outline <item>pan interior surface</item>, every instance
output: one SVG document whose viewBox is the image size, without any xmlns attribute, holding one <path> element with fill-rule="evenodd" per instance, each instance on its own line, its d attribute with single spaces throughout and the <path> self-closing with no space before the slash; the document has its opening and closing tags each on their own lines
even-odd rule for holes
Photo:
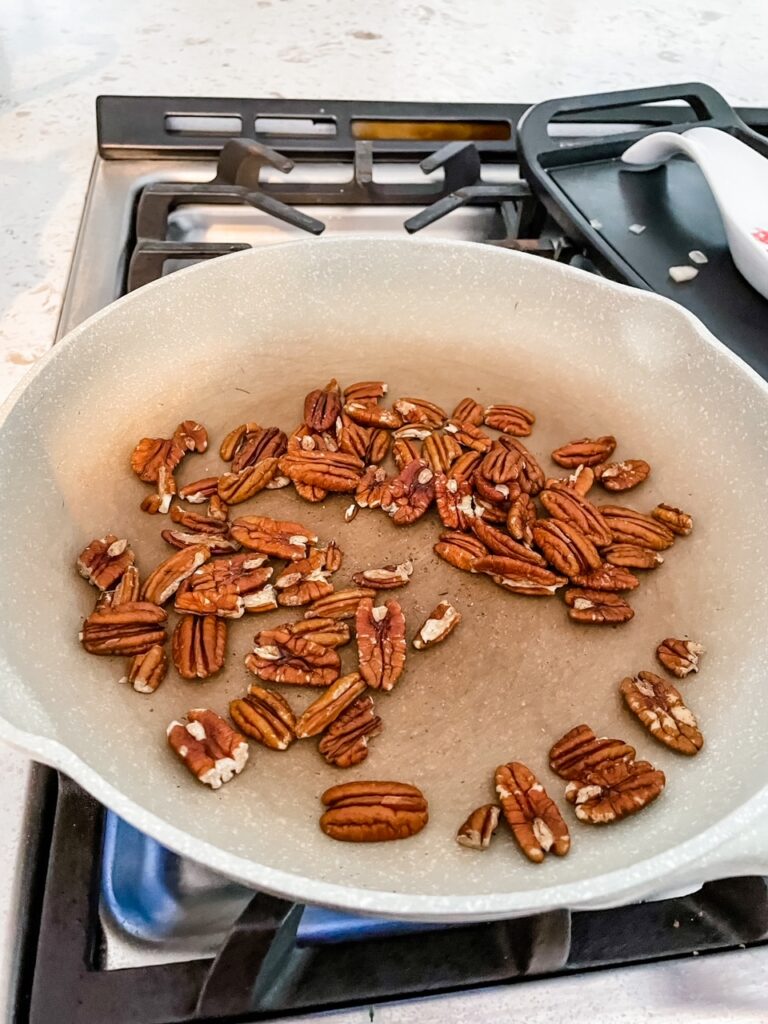
<svg viewBox="0 0 768 1024">
<path fill-rule="evenodd" d="M 397 894 L 408 914 L 410 896 L 455 897 L 457 909 L 481 912 L 487 897 L 511 896 L 570 883 L 582 883 L 676 849 L 755 796 L 765 785 L 764 650 L 768 627 L 766 503 L 768 407 L 764 386 L 675 306 L 535 259 L 479 246 L 360 240 L 280 246 L 217 260 L 136 293 L 77 330 L 21 392 L 0 431 L 2 586 L 0 715 L 18 731 L 55 741 L 83 762 L 78 781 L 101 778 L 121 794 L 115 809 L 157 836 L 194 856 L 203 840 L 210 862 L 257 886 L 271 868 L 302 881 L 349 887 L 360 906 L 378 911 L 377 893 Z M 391 400 L 401 395 L 429 398 L 450 410 L 464 396 L 526 406 L 538 417 L 529 445 L 550 475 L 562 475 L 547 453 L 569 439 L 612 433 L 619 439 L 617 458 L 644 458 L 653 466 L 649 480 L 623 497 L 598 493 L 597 500 L 649 510 L 661 500 L 691 512 L 696 524 L 630 597 L 636 618 L 620 628 L 595 628 L 570 623 L 561 598 L 520 598 L 439 561 L 431 550 L 441 527 L 434 512 L 412 528 L 397 529 L 382 513 L 362 511 L 351 524 L 344 523 L 345 495 L 311 506 L 288 490 L 264 493 L 231 512 L 298 519 L 345 551 L 337 589 L 357 570 L 412 559 L 413 582 L 393 594 L 403 602 L 410 639 L 433 606 L 446 597 L 460 609 L 464 620 L 447 642 L 426 653 L 409 648 L 406 672 L 392 694 L 373 695 L 384 726 L 366 761 L 347 772 L 326 765 L 310 739 L 277 754 L 253 743 L 246 772 L 215 794 L 194 782 L 165 746 L 165 726 L 192 707 L 210 707 L 222 714 L 251 679 L 243 664 L 256 630 L 301 615 L 290 608 L 229 623 L 227 667 L 217 678 L 201 683 L 184 682 L 173 672 L 155 694 L 143 697 L 119 682 L 125 663 L 84 654 L 76 637 L 96 593 L 74 573 L 74 558 L 90 539 L 111 532 L 131 540 L 143 576 L 170 551 L 158 535 L 168 521 L 138 511 L 147 490 L 128 468 L 129 451 L 141 436 L 167 436 L 183 417 L 205 422 L 212 440 L 207 454 L 187 456 L 178 475 L 180 484 L 221 471 L 217 445 L 229 428 L 248 419 L 289 431 L 300 422 L 304 393 L 329 380 L 386 379 Z M 547 769 L 548 746 L 581 721 L 630 743 L 668 775 L 664 796 L 638 816 L 606 829 L 579 824 L 563 800 L 563 784 Z M 570 856 L 534 866 L 526 862 L 503 827 L 483 855 L 457 846 L 454 833 L 471 809 L 492 799 L 494 766 L 515 759 L 528 763 L 563 809 L 574 839 Z M 677 684 L 699 719 L 706 747 L 695 759 L 676 755 L 657 743 L 622 706 L 616 689 L 623 676 L 655 666 L 654 647 L 667 636 L 689 636 L 706 644 L 701 673 Z M 321 792 L 332 784 L 367 778 L 417 783 L 430 801 L 430 824 L 406 842 L 357 846 L 332 842 L 318 828 Z M 299 711 L 317 694 L 303 688 L 277 687 Z M 354 668 L 354 643 L 342 651 L 344 669 Z"/>
</svg>

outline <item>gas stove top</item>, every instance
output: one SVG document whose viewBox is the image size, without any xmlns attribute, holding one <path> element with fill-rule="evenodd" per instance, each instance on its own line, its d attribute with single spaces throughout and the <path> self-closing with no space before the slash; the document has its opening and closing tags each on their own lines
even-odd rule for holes
<svg viewBox="0 0 768 1024">
<path fill-rule="evenodd" d="M 715 974 L 741 980 L 745 1018 L 763 1001 L 750 987 L 753 970 L 763 970 L 768 926 L 768 885 L 763 878 L 728 879 L 658 901 L 611 910 L 551 913 L 501 923 L 441 926 L 376 921 L 288 903 L 244 888 L 164 849 L 102 808 L 68 779 L 37 767 L 28 784 L 30 849 L 18 907 L 24 938 L 18 965 L 15 1020 L 130 1023 L 253 1020 L 334 1010 L 340 1021 L 362 1020 L 362 1005 L 392 1021 L 499 1019 L 517 1011 L 525 1020 L 559 1021 L 575 1014 L 615 1021 L 619 1006 L 632 1007 L 632 1021 L 672 1019 L 682 990 L 708 999 L 695 1019 L 707 1020 L 708 1007 L 728 1007 L 729 987 L 717 988 Z M 97 103 L 99 144 L 58 329 L 59 337 L 120 295 L 189 264 L 240 249 L 316 234 L 362 233 L 391 237 L 419 233 L 507 247 L 596 270 L 590 249 L 566 237 L 519 173 L 516 127 L 526 105 L 403 104 L 101 97 Z M 672 108 L 615 109 L 599 117 L 587 112 L 555 127 L 565 140 L 623 131 L 633 124 L 665 124 L 681 115 Z M 601 1018 L 594 1002 L 597 986 L 613 1016 Z M 768 130 L 768 114 L 746 111 L 754 126 Z M 584 973 L 621 964 L 621 971 Z"/>
</svg>

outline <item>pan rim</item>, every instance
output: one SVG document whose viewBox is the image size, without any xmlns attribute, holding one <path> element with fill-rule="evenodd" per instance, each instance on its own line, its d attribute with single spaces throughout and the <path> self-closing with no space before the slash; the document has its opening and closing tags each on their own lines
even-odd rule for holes
<svg viewBox="0 0 768 1024">
<path fill-rule="evenodd" d="M 615 904 L 659 887 L 667 876 L 692 866 L 758 818 L 768 807 L 768 784 L 714 824 L 686 840 L 643 861 L 632 862 L 623 868 L 572 882 L 493 894 L 439 896 L 419 893 L 398 893 L 340 885 L 285 872 L 233 853 L 177 827 L 124 794 L 58 739 L 21 729 L 0 716 L 0 738 L 45 763 L 63 771 L 121 817 L 176 852 L 208 863 L 224 874 L 262 890 L 303 902 L 319 903 L 340 909 L 403 919 L 486 920 L 596 903 L 603 899 Z M 181 275 L 210 273 L 225 260 L 252 260 L 282 248 L 345 249 L 374 244 L 380 252 L 402 250 L 406 245 L 477 252 L 477 243 L 436 239 L 384 239 L 362 234 L 338 238 L 297 240 L 240 252 L 190 267 L 148 285 L 99 310 L 63 338 L 33 366 L 0 405 L 0 431 L 21 396 L 41 372 L 102 318 L 110 316 L 114 308 L 137 301 L 149 290 L 164 286 Z M 560 264 L 545 264 L 554 281 L 558 275 L 607 294 L 617 292 L 637 305 L 659 304 L 687 325 L 707 346 L 726 356 L 768 400 L 768 382 L 714 336 L 694 315 L 669 298 L 636 289 Z M 519 265 L 530 256 L 487 246 L 486 251 L 503 266 Z"/>
</svg>

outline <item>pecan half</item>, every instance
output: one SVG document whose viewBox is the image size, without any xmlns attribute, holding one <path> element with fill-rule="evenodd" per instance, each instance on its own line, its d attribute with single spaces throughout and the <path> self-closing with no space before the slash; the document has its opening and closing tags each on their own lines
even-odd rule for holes
<svg viewBox="0 0 768 1024">
<path fill-rule="evenodd" d="M 477 560 L 486 556 L 488 552 L 484 545 L 474 537 L 455 531 L 448 531 L 441 534 L 433 549 L 440 558 L 457 568 L 467 571 L 474 572 L 473 565 Z"/>
<path fill-rule="evenodd" d="M 388 392 L 386 383 L 379 381 L 364 381 L 357 382 L 345 388 L 343 394 L 345 402 L 354 401 L 366 403 L 375 403 Z"/>
<path fill-rule="evenodd" d="M 637 716 L 653 737 L 677 752 L 688 755 L 696 755 L 703 745 L 703 738 L 694 715 L 686 705 L 681 695 L 674 685 L 651 672 L 641 671 L 635 678 L 627 677 L 620 683 L 620 691 L 629 709 Z"/>
<path fill-rule="evenodd" d="M 321 432 L 330 429 L 335 423 L 341 412 L 342 405 L 339 385 L 333 378 L 325 387 L 316 389 L 308 393 L 304 402 L 304 422 L 313 431 Z"/>
<path fill-rule="evenodd" d="M 171 474 L 185 456 L 187 449 L 180 447 L 174 440 L 158 438 L 142 438 L 135 447 L 130 459 L 131 468 L 141 481 L 154 483 L 158 481 L 159 474 L 162 469 Z"/>
<path fill-rule="evenodd" d="M 245 696 L 231 701 L 229 707 L 229 715 L 242 733 L 273 750 L 286 750 L 296 737 L 296 718 L 289 704 L 282 695 L 252 683 Z"/>
<path fill-rule="evenodd" d="M 361 508 L 380 508 L 382 498 L 387 482 L 387 474 L 385 468 L 372 465 L 368 467 L 360 478 L 355 493 L 355 504 Z"/>
<path fill-rule="evenodd" d="M 599 569 L 602 563 L 601 558 L 594 544 L 570 521 L 551 519 L 539 519 L 533 527 L 533 537 L 536 544 L 543 553 L 548 563 L 558 572 L 570 577 L 583 573 Z"/>
<path fill-rule="evenodd" d="M 479 427 L 467 422 L 451 419 L 446 424 L 445 429 L 455 440 L 459 446 L 484 454 L 489 451 L 492 445 L 492 438 Z"/>
<path fill-rule="evenodd" d="M 296 493 L 303 499 L 312 503 L 316 503 L 324 501 L 328 495 L 328 491 L 316 486 L 298 482 L 294 482 Z"/>
<path fill-rule="evenodd" d="M 360 600 L 374 596 L 375 592 L 372 588 L 351 588 L 339 591 L 313 602 L 305 613 L 305 619 L 322 618 L 329 618 L 335 620 L 351 619 L 355 617 Z"/>
<path fill-rule="evenodd" d="M 247 741 L 222 718 L 210 709 L 195 709 L 188 712 L 188 722 L 172 721 L 167 729 L 168 743 L 189 770 L 199 781 L 213 789 L 217 789 L 241 772 L 247 763 L 249 752 Z"/>
<path fill-rule="evenodd" d="M 234 592 L 220 592 L 214 589 L 202 589 L 194 590 L 190 588 L 188 581 L 184 581 L 177 591 L 174 604 L 174 610 L 182 614 L 203 615 L 217 615 L 224 618 L 231 618 L 236 619 L 242 617 L 245 609 L 243 597 Z"/>
<path fill-rule="evenodd" d="M 486 523 L 490 523 L 498 525 L 505 525 L 508 511 L 508 503 L 500 504 L 494 504 L 489 502 L 475 494 L 475 504 L 477 508 L 477 515 L 483 518 Z"/>
<path fill-rule="evenodd" d="M 663 504 L 658 504 L 651 512 L 651 516 L 674 534 L 685 536 L 691 534 L 693 527 L 693 520 L 691 516 L 679 509 L 669 505 Z"/>
<path fill-rule="evenodd" d="M 274 477 L 277 471 L 278 459 L 273 457 L 264 459 L 253 465 L 236 472 L 223 474 L 219 479 L 218 486 L 218 494 L 222 501 L 230 505 L 238 504 L 248 500 L 265 488 Z"/>
<path fill-rule="evenodd" d="M 482 510 L 478 506 L 473 495 L 471 482 L 467 480 L 457 480 L 441 472 L 435 475 L 435 497 L 438 513 L 443 524 L 450 529 L 467 530 L 474 519 L 482 514 Z"/>
<path fill-rule="evenodd" d="M 420 424 L 406 424 L 399 427 L 394 431 L 393 436 L 395 440 L 400 440 L 423 441 L 437 428 L 432 426 Z"/>
<path fill-rule="evenodd" d="M 551 453 L 551 457 L 556 463 L 565 468 L 574 469 L 580 465 L 591 467 L 606 461 L 616 448 L 616 439 L 611 434 L 593 439 L 585 438 L 567 443 Z"/>
<path fill-rule="evenodd" d="M 223 619 L 210 615 L 182 615 L 173 633 L 171 645 L 172 660 L 179 674 L 186 679 L 208 679 L 224 667 L 226 649 L 227 625 Z"/>
<path fill-rule="evenodd" d="M 168 668 L 168 659 L 164 647 L 160 645 L 153 645 L 145 653 L 135 655 L 129 663 L 127 675 L 122 681 L 130 682 L 136 692 L 147 694 L 154 692 L 165 679 Z"/>
<path fill-rule="evenodd" d="M 427 649 L 445 640 L 460 623 L 462 616 L 448 601 L 442 601 L 432 610 L 413 640 L 413 646 L 418 650 Z"/>
<path fill-rule="evenodd" d="M 422 447 L 422 456 L 429 464 L 436 473 L 447 473 L 453 463 L 462 453 L 461 445 L 450 434 L 440 433 L 436 431 L 428 436 L 424 441 Z"/>
<path fill-rule="evenodd" d="M 649 477 L 651 466 L 644 460 L 624 460 L 624 461 L 606 464 L 599 466 L 595 474 L 601 485 L 607 490 L 614 492 L 626 491 L 636 486 Z"/>
<path fill-rule="evenodd" d="M 614 541 L 638 545 L 658 551 L 664 550 L 672 545 L 675 539 L 673 532 L 652 517 L 622 506 L 606 505 L 599 507 L 599 511 L 608 525 Z"/>
<path fill-rule="evenodd" d="M 355 842 L 377 842 L 407 838 L 420 832 L 428 822 L 428 804 L 421 791 L 413 785 L 396 782 L 354 782 L 334 786 L 324 792 L 321 799 L 326 809 L 320 820 L 320 826 L 325 834 L 336 840 Z"/>
<path fill-rule="evenodd" d="M 583 778 L 568 783 L 565 792 L 566 799 L 575 806 L 576 816 L 582 821 L 594 824 L 608 824 L 638 812 L 657 798 L 663 790 L 666 780 L 663 772 L 654 768 L 648 761 L 621 761 L 603 762 L 586 773 Z"/>
<path fill-rule="evenodd" d="M 513 436 L 525 436 L 530 435 L 535 419 L 534 414 L 523 408 L 512 405 L 494 404 L 488 407 L 485 413 L 484 424 Z"/>
<path fill-rule="evenodd" d="M 634 615 L 634 611 L 627 601 L 617 593 L 604 590 L 594 590 L 572 587 L 565 591 L 564 597 L 569 609 L 568 615 L 573 621 L 589 624 L 620 624 L 631 620 Z"/>
<path fill-rule="evenodd" d="M 657 659 L 666 669 L 678 678 L 684 678 L 692 672 L 698 672 L 700 656 L 706 651 L 702 644 L 693 641 L 671 638 L 667 638 L 660 643 L 656 650 Z"/>
<path fill-rule="evenodd" d="M 145 581 L 142 590 L 142 599 L 161 606 L 176 593 L 182 581 L 188 577 L 199 567 L 211 557 L 210 549 L 204 545 L 200 544 L 183 548 L 159 564 Z"/>
<path fill-rule="evenodd" d="M 278 576 L 275 581 L 275 586 L 278 591 L 278 603 L 284 606 L 295 607 L 304 605 L 332 593 L 334 589 L 333 585 L 329 580 L 330 573 L 326 567 L 325 551 L 313 550 L 307 558 L 290 563 Z"/>
<path fill-rule="evenodd" d="M 385 458 L 391 443 L 391 433 L 385 429 L 367 428 L 355 423 L 345 414 L 342 418 L 342 425 L 339 437 L 339 445 L 340 451 L 355 455 L 364 463 L 377 464 Z"/>
<path fill-rule="evenodd" d="M 227 521 L 202 515 L 196 512 L 182 509 L 175 505 L 170 511 L 170 516 L 173 521 L 186 530 L 201 533 L 224 535 L 228 529 Z"/>
<path fill-rule="evenodd" d="M 467 451 L 462 454 L 453 464 L 448 474 L 449 479 L 453 479 L 460 483 L 467 481 L 471 481 L 480 465 L 482 461 L 482 454 L 475 451 Z"/>
<path fill-rule="evenodd" d="M 315 432 L 302 423 L 292 433 L 287 441 L 287 452 L 296 456 L 306 452 L 327 453 L 338 453 L 339 447 L 335 434 L 328 431 L 320 433 Z"/>
<path fill-rule="evenodd" d="M 409 525 L 419 519 L 429 509 L 435 495 L 434 472 L 423 459 L 412 460 L 398 476 L 386 482 L 381 499 L 381 507 L 390 517 L 396 525 Z"/>
<path fill-rule="evenodd" d="M 447 415 L 441 407 L 424 399 L 407 397 L 399 399 L 392 404 L 404 423 L 413 424 L 422 424 L 435 428 L 441 427 L 447 419 Z"/>
<path fill-rule="evenodd" d="M 550 849 L 556 856 L 565 856 L 570 848 L 570 838 L 567 826 L 554 802 L 528 767 L 519 762 L 513 762 L 496 768 L 495 785 L 505 818 L 520 848 L 527 858 L 535 863 L 541 863 Z"/>
<path fill-rule="evenodd" d="M 485 545 L 489 552 L 507 557 L 520 559 L 535 565 L 545 566 L 545 559 L 537 552 L 514 540 L 501 530 L 484 522 L 482 518 L 477 518 L 471 524 L 472 530 L 480 541 Z"/>
<path fill-rule="evenodd" d="M 245 548 L 273 557 L 291 560 L 298 560 L 306 557 L 308 545 L 317 543 L 318 538 L 316 534 L 298 522 L 277 520 L 261 516 L 248 516 L 235 519 L 230 526 L 230 535 Z"/>
<path fill-rule="evenodd" d="M 472 811 L 463 824 L 459 828 L 456 839 L 459 844 L 470 849 L 483 850 L 489 847 L 491 839 L 497 828 L 501 809 L 495 804 L 485 804 Z"/>
<path fill-rule="evenodd" d="M 356 491 L 363 469 L 363 463 L 354 455 L 344 452 L 310 451 L 298 453 L 289 452 L 279 460 L 279 470 L 296 484 L 309 485 L 332 493 L 347 493 Z"/>
<path fill-rule="evenodd" d="M 489 575 L 495 583 L 514 593 L 530 596 L 547 596 L 552 595 L 567 582 L 566 578 L 557 575 L 546 568 L 521 559 L 495 555 L 489 555 L 473 560 L 472 571 Z"/>
<path fill-rule="evenodd" d="M 219 476 L 213 476 L 197 480 L 183 486 L 178 489 L 178 497 L 187 502 L 195 504 L 202 504 L 217 492 Z"/>
<path fill-rule="evenodd" d="M 400 604 L 393 599 L 380 606 L 374 606 L 372 598 L 364 598 L 358 605 L 355 620 L 360 676 L 374 689 L 391 690 L 399 679 L 405 666 L 406 657 L 405 620 Z"/>
<path fill-rule="evenodd" d="M 224 462 L 231 462 L 241 446 L 249 436 L 256 436 L 261 433 L 263 428 L 256 422 L 247 422 L 249 423 L 240 424 L 228 433 L 221 443 L 219 451 L 220 457 Z"/>
<path fill-rule="evenodd" d="M 161 536 L 165 542 L 178 549 L 202 546 L 208 549 L 210 555 L 225 555 L 239 550 L 240 546 L 238 542 L 224 536 L 210 533 L 194 532 L 172 529 L 161 531 Z"/>
<path fill-rule="evenodd" d="M 366 690 L 367 686 L 358 673 L 354 672 L 340 678 L 330 685 L 327 690 L 308 706 L 299 719 L 296 726 L 296 736 L 300 739 L 318 735 L 361 695 Z"/>
<path fill-rule="evenodd" d="M 335 650 L 317 644 L 303 636 L 284 636 L 277 641 L 265 646 L 258 644 L 261 636 L 257 633 L 255 649 L 245 659 L 246 666 L 252 673 L 265 680 L 284 684 L 326 687 L 338 678 L 340 669 L 340 659 Z"/>
<path fill-rule="evenodd" d="M 571 581 L 575 586 L 589 590 L 621 592 L 635 589 L 639 584 L 639 579 L 626 568 L 615 566 L 609 563 L 603 563 L 600 568 L 589 572 L 572 576 Z"/>
<path fill-rule="evenodd" d="M 232 472 L 238 473 L 264 460 L 272 458 L 279 458 L 287 450 L 287 438 L 285 433 L 276 427 L 268 427 L 252 432 L 247 432 L 238 445 L 232 460 Z"/>
<path fill-rule="evenodd" d="M 419 458 L 419 452 L 417 447 L 411 440 L 404 438 L 395 438 L 392 447 L 392 451 L 393 459 L 398 470 L 402 470 L 411 462 L 415 459 Z"/>
<path fill-rule="evenodd" d="M 549 480 L 548 485 L 539 495 L 542 505 L 552 518 L 573 524 L 597 547 L 603 547 L 610 544 L 612 540 L 611 529 L 599 510 L 586 498 L 579 494 L 570 486 Z"/>
<path fill-rule="evenodd" d="M 206 428 L 199 422 L 189 419 L 181 422 L 174 431 L 173 440 L 179 447 L 191 452 L 204 453 L 208 446 L 208 434 Z"/>
<path fill-rule="evenodd" d="M 622 740 L 596 736 L 592 729 L 586 723 L 575 727 L 554 743 L 549 752 L 549 759 L 551 770 L 565 780 L 573 780 L 583 778 L 587 772 L 606 762 L 631 761 L 635 756 L 636 750 Z"/>
<path fill-rule="evenodd" d="M 461 400 L 453 410 L 451 418 L 458 421 L 468 423 L 474 426 L 480 426 L 483 422 L 485 411 L 484 407 L 471 398 L 468 397 Z"/>
<path fill-rule="evenodd" d="M 114 534 L 107 534 L 104 538 L 92 540 L 78 557 L 76 563 L 77 570 L 88 582 L 102 591 L 108 590 L 115 586 L 136 558 L 126 539 L 118 539 Z"/>
<path fill-rule="evenodd" d="M 533 455 L 521 442 L 510 436 L 503 436 L 495 441 L 481 464 L 482 475 L 496 483 L 517 484 L 520 491 L 536 496 L 544 486 L 545 476 L 541 467 Z M 511 495 L 513 500 L 516 495 Z"/>
<path fill-rule="evenodd" d="M 527 493 L 522 493 L 510 504 L 506 523 L 508 531 L 515 540 L 531 545 L 533 539 L 532 528 L 537 519 L 536 507 L 532 498 Z"/>
<path fill-rule="evenodd" d="M 287 628 L 292 635 L 305 637 L 322 646 L 336 648 L 343 646 L 352 638 L 349 627 L 345 622 L 328 617 L 316 617 L 297 621 L 278 628 Z"/>
<path fill-rule="evenodd" d="M 664 560 L 660 553 L 649 548 L 627 543 L 617 543 L 606 547 L 602 553 L 606 561 L 611 565 L 628 568 L 646 570 L 655 568 L 662 564 Z"/>
<path fill-rule="evenodd" d="M 167 619 L 166 611 L 147 600 L 122 604 L 117 607 L 100 607 L 85 619 L 80 636 L 81 643 L 88 653 L 100 655 L 122 655 L 131 656 L 145 653 L 152 647 L 165 642 L 167 635 L 164 627 Z"/>
<path fill-rule="evenodd" d="M 396 411 L 386 409 L 368 401 L 353 400 L 345 403 L 343 407 L 344 413 L 351 419 L 362 426 L 392 429 L 402 426 L 402 419 Z"/>
<path fill-rule="evenodd" d="M 382 725 L 381 718 L 375 714 L 373 698 L 367 694 L 359 697 L 331 723 L 320 740 L 318 747 L 320 753 L 328 763 L 340 768 L 348 768 L 363 761 L 367 757 L 369 740 L 381 732 Z"/>
<path fill-rule="evenodd" d="M 478 497 L 490 503 L 503 506 L 505 510 L 508 509 L 510 501 L 518 497 L 521 492 L 519 484 L 513 480 L 510 484 L 502 483 L 494 483 L 485 477 L 481 467 L 475 474 L 473 481 Z M 506 510 L 502 518 L 506 519 Z"/>
<path fill-rule="evenodd" d="M 369 587 L 375 590 L 383 590 L 401 587 L 408 583 L 413 572 L 413 562 L 406 561 L 397 565 L 389 565 L 375 569 L 369 569 L 353 574 L 352 578 L 355 584 L 360 587 Z"/>
<path fill-rule="evenodd" d="M 226 594 L 245 595 L 260 590 L 271 577 L 273 572 L 272 567 L 263 567 L 267 556 L 254 553 L 243 553 L 229 557 L 213 559 L 196 569 L 185 581 L 185 590 L 211 592 L 219 595 Z"/>
</svg>

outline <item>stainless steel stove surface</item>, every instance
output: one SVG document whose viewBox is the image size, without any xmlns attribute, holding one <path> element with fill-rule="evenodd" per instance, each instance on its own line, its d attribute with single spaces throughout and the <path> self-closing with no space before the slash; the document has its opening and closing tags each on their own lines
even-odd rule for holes
<svg viewBox="0 0 768 1024">
<path fill-rule="evenodd" d="M 105 810 L 67 779 L 40 768 L 32 779 L 30 812 L 37 837 L 25 904 L 18 908 L 24 936 L 14 1019 L 31 1021 L 134 1022 L 254 1020 L 299 1013 L 346 1022 L 379 1019 L 387 1021 L 527 1020 L 664 1021 L 679 1017 L 682 1004 L 696 1009 L 689 1020 L 768 1020 L 762 973 L 768 965 L 768 887 L 761 877 L 724 880 L 661 901 L 603 911 L 555 912 L 521 920 L 466 926 L 409 925 L 296 906 L 246 889 L 166 850 Z M 590 254 L 569 243 L 533 196 L 518 170 L 514 128 L 525 106 L 402 105 L 105 97 L 98 104 L 100 155 L 96 158 L 59 325 L 59 337 L 122 293 L 187 264 L 241 248 L 315 234 L 374 233 L 384 237 L 416 232 L 501 245 L 590 266 Z M 672 111 L 622 111 L 621 123 L 677 116 Z M 560 131 L 606 133 L 618 126 L 584 120 Z"/>
</svg>

